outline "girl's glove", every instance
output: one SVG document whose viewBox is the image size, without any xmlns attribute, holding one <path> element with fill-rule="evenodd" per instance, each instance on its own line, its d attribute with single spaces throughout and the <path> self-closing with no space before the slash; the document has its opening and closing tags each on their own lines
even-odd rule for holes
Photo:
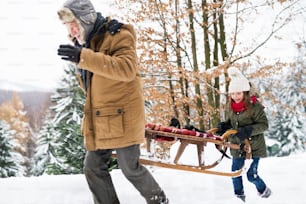
<svg viewBox="0 0 306 204">
<path fill-rule="evenodd" d="M 238 128 L 237 132 L 238 131 L 239 132 L 235 135 L 240 139 L 241 142 L 245 139 L 251 136 L 252 130 L 252 126 L 249 125 L 249 126 L 242 127 Z"/>
<path fill-rule="evenodd" d="M 216 133 L 219 135 L 223 135 L 226 131 L 232 128 L 233 127 L 229 124 L 231 123 L 225 122 L 221 122 L 217 124 L 218 131 Z"/>
</svg>

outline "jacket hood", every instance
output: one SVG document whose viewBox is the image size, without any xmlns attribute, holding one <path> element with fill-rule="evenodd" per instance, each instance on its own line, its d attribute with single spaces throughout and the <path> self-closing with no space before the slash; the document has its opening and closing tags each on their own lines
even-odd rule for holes
<svg viewBox="0 0 306 204">
<path fill-rule="evenodd" d="M 63 23 L 71 22 L 75 20 L 77 21 L 80 26 L 80 30 L 84 32 L 84 40 L 86 39 L 88 35 L 92 30 L 95 22 L 97 18 L 97 14 L 91 2 L 87 0 L 81 0 L 83 1 L 75 0 L 69 0 L 64 3 L 62 8 L 57 12 L 60 19 Z M 83 44 L 85 42 L 83 42 L 79 44 Z"/>
<path fill-rule="evenodd" d="M 97 15 L 95 10 L 91 2 L 87 0 L 81 0 L 83 1 L 75 0 L 67 0 L 63 5 L 64 8 L 67 8 L 72 11 L 71 13 L 67 12 L 59 13 L 60 19 L 63 21 L 70 20 L 76 18 L 82 22 L 83 23 L 88 25 L 92 24 L 96 21 Z"/>
</svg>

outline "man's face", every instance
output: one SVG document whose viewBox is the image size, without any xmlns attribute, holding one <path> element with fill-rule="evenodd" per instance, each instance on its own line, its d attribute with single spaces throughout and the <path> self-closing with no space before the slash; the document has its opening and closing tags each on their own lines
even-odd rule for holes
<svg viewBox="0 0 306 204">
<path fill-rule="evenodd" d="M 77 39 L 79 43 L 82 42 L 83 42 L 82 32 L 81 32 L 79 24 L 74 20 L 74 21 L 63 23 L 66 25 L 68 32 L 70 35 L 72 37 Z"/>
</svg>

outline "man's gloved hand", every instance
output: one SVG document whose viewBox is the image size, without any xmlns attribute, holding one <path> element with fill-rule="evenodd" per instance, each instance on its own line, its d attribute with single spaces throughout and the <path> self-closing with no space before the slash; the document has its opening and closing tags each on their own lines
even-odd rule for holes
<svg viewBox="0 0 306 204">
<path fill-rule="evenodd" d="M 108 29 L 111 35 L 113 35 L 120 31 L 121 27 L 123 24 L 119 22 L 115 19 L 111 20 L 109 23 L 109 27 Z"/>
<path fill-rule="evenodd" d="M 219 135 L 223 135 L 226 131 L 232 128 L 233 127 L 229 124 L 231 123 L 225 122 L 221 122 L 217 124 L 218 131 L 216 133 Z"/>
<path fill-rule="evenodd" d="M 252 126 L 244 126 L 246 127 L 241 127 L 237 129 L 238 133 L 236 133 L 236 135 L 240 140 L 241 141 L 242 141 L 247 138 L 251 136 L 252 130 Z"/>
<path fill-rule="evenodd" d="M 66 60 L 77 63 L 79 63 L 80 59 L 80 55 L 81 53 L 82 47 L 79 47 L 67 44 L 68 45 L 60 45 L 58 49 L 58 55 L 61 56 L 62 56 L 61 59 Z"/>
</svg>

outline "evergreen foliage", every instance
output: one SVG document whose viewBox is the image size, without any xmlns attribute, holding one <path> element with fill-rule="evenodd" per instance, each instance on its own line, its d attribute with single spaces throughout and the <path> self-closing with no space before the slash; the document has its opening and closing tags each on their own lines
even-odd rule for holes
<svg viewBox="0 0 306 204">
<path fill-rule="evenodd" d="M 23 157 L 20 153 L 15 150 L 16 147 L 20 146 L 17 142 L 17 141 L 13 136 L 15 132 L 15 131 L 11 130 L 10 126 L 4 120 L 0 120 L 0 177 L 2 178 L 14 176 L 20 176 L 24 175 L 25 168 L 21 165 L 24 161 Z"/>
<path fill-rule="evenodd" d="M 83 162 L 85 155 L 85 150 L 83 146 L 83 138 L 80 133 L 81 133 L 80 128 L 81 122 L 83 115 L 83 106 L 85 102 L 85 98 L 83 93 L 79 86 L 75 73 L 75 67 L 71 65 L 67 67 L 61 86 L 57 90 L 56 94 L 51 97 L 52 102 L 56 103 L 56 105 L 52 106 L 50 110 L 54 111 L 55 115 L 52 122 L 55 127 L 56 131 L 56 135 L 53 139 L 53 142 L 57 145 L 53 145 L 54 150 L 53 154 L 55 159 L 51 161 L 47 168 L 46 172 L 49 174 L 77 174 L 83 172 Z"/>
<path fill-rule="evenodd" d="M 85 156 L 85 149 L 83 143 L 83 138 L 81 135 L 81 122 L 83 115 L 83 108 L 85 101 L 85 97 L 83 92 L 79 86 L 75 73 L 75 67 L 71 65 L 65 70 L 65 74 L 61 86 L 57 89 L 55 94 L 50 97 L 54 105 L 50 107 L 49 112 L 45 119 L 44 125 L 39 134 L 36 152 L 33 161 L 32 174 L 36 176 L 44 174 L 78 174 L 83 173 L 83 164 Z M 117 160 L 112 158 L 109 163 L 109 171 L 118 167 Z"/>
<path fill-rule="evenodd" d="M 51 120 L 50 110 L 49 110 L 44 121 L 44 124 L 38 135 L 36 151 L 33 159 L 32 166 L 31 174 L 35 176 L 39 176 L 45 174 L 49 163 L 56 163 L 55 150 L 57 145 L 58 144 L 54 143 L 55 139 L 53 139 L 58 137 L 58 133 L 54 124 Z"/>
<path fill-rule="evenodd" d="M 83 113 L 83 107 L 85 100 L 84 95 L 78 84 L 75 72 L 75 67 L 71 65 L 66 68 L 60 87 L 57 89 L 55 94 L 50 97 L 54 105 L 50 107 L 50 113 L 39 135 L 37 148 L 34 160 L 35 165 L 34 165 L 32 173 L 35 175 L 40 175 L 44 173 L 49 174 L 78 174 L 83 172 L 83 162 L 85 155 L 85 150 L 83 146 L 83 138 L 80 133 L 80 126 Z"/>
<path fill-rule="evenodd" d="M 30 159 L 33 153 L 32 150 L 33 141 L 32 136 L 32 132 L 27 116 L 24 105 L 21 99 L 17 93 L 13 93 L 11 100 L 4 103 L 0 105 L 0 118 L 6 121 L 10 128 L 13 132 L 11 136 L 14 138 L 15 142 L 14 150 L 19 153 L 23 156 L 23 162 L 22 164 L 25 171 L 23 174 L 24 176 L 29 175 L 30 167 Z"/>
<path fill-rule="evenodd" d="M 280 103 L 276 105 L 277 114 L 270 119 L 272 119 L 269 132 L 268 137 L 278 142 L 270 147 L 269 150 L 270 155 L 285 156 L 289 155 L 293 152 L 305 151 L 305 145 L 306 139 L 305 135 L 306 125 L 306 108 L 305 104 L 306 98 L 306 83 L 302 83 L 306 81 L 306 53 L 305 44 L 299 47 L 299 54 L 297 58 L 297 62 L 289 68 L 287 72 L 284 77 L 282 77 L 281 85 L 280 89 L 274 91 L 279 99 Z"/>
</svg>

